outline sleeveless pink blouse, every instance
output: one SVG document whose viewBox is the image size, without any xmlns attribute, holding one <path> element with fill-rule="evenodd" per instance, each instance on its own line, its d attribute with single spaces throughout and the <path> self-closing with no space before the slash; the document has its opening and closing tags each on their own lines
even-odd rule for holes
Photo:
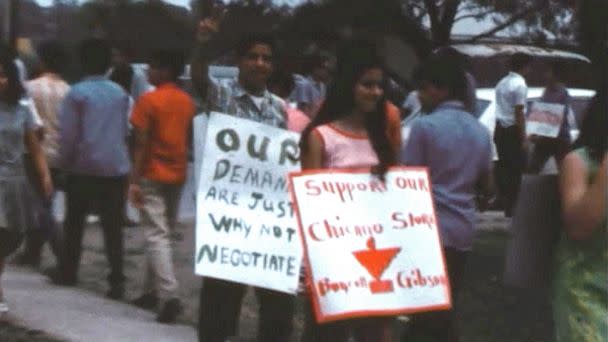
<svg viewBox="0 0 608 342">
<path fill-rule="evenodd" d="M 364 135 L 359 135 L 344 131 L 330 124 L 317 126 L 313 131 L 321 138 L 324 147 L 323 162 L 323 168 L 347 169 L 360 168 L 368 168 L 378 164 L 378 159 L 368 138 Z"/>
</svg>

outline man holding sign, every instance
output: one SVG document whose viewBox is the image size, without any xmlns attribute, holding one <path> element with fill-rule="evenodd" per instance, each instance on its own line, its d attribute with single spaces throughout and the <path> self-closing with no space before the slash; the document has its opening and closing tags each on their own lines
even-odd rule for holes
<svg viewBox="0 0 608 342">
<path fill-rule="evenodd" d="M 548 159 L 552 156 L 554 156 L 558 165 L 568 152 L 571 141 L 570 132 L 570 121 L 568 115 L 571 111 L 570 102 L 571 100 L 567 88 L 561 80 L 561 64 L 554 63 L 547 68 L 545 76 L 547 84 L 540 101 L 543 105 L 552 107 L 557 109 L 552 117 L 558 117 L 561 119 L 552 126 L 556 126 L 553 133 L 549 136 L 544 136 L 532 135 L 530 139 L 534 146 L 527 170 L 531 173 L 535 174 L 541 171 Z M 537 104 L 533 104 L 533 107 L 528 117 L 528 121 L 533 118 L 535 113 L 534 108 Z"/>
<path fill-rule="evenodd" d="M 421 103 L 427 115 L 414 122 L 411 132 L 410 141 L 400 155 L 402 163 L 408 166 L 423 166 L 429 168 L 433 190 L 433 195 L 453 298 L 458 295 L 468 251 L 472 248 L 473 241 L 474 223 L 476 218 L 475 199 L 476 188 L 481 188 L 488 194 L 491 183 L 491 144 L 488 132 L 464 107 L 465 93 L 465 74 L 453 61 L 446 59 L 433 59 L 419 68 L 415 74 Z M 451 312 L 442 312 L 421 315 L 414 317 L 411 332 L 413 336 L 404 336 L 403 341 L 458 341 L 455 320 Z"/>
<path fill-rule="evenodd" d="M 207 99 L 210 110 L 227 114 L 279 128 L 286 128 L 285 103 L 267 90 L 267 82 L 273 69 L 274 41 L 266 35 L 254 35 L 243 37 L 236 48 L 239 71 L 238 79 L 219 82 L 208 77 L 209 49 L 210 39 L 218 29 L 220 22 L 219 18 L 208 18 L 200 21 L 198 36 L 199 43 L 192 66 L 192 79 L 201 96 Z M 223 342 L 228 337 L 236 334 L 242 301 L 247 285 L 205 276 L 201 290 L 198 334 L 200 342 Z M 271 342 L 279 342 L 288 341 L 291 335 L 294 306 L 294 296 L 289 294 L 262 288 L 255 288 L 260 308 L 258 335 L 258 341 Z M 245 254 L 241 254 L 239 261 L 245 262 Z"/>
</svg>

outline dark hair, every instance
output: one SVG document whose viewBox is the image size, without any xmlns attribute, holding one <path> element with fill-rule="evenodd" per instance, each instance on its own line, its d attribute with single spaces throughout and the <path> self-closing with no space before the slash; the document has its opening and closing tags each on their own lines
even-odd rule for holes
<svg viewBox="0 0 608 342">
<path fill-rule="evenodd" d="M 19 78 L 18 70 L 14 60 L 15 56 L 9 48 L 0 45 L 0 63 L 8 80 L 8 87 L 6 97 L 6 102 L 10 105 L 17 105 L 19 101 L 25 94 L 25 90 Z"/>
<path fill-rule="evenodd" d="M 512 54 L 510 61 L 510 67 L 512 71 L 520 71 L 532 62 L 532 57 L 529 55 L 522 53 L 517 53 L 513 55 Z"/>
<path fill-rule="evenodd" d="M 37 53 L 41 61 L 44 65 L 47 70 L 56 73 L 60 73 L 64 68 L 68 62 L 68 56 L 66 51 L 62 45 L 57 41 L 47 41 L 40 44 L 38 48 Z"/>
<path fill-rule="evenodd" d="M 134 50 L 131 44 L 128 40 L 118 40 L 113 42 L 111 47 L 116 50 L 120 52 L 122 54 L 128 59 L 132 59 L 134 54 Z"/>
<path fill-rule="evenodd" d="M 171 72 L 171 77 L 173 81 L 177 81 L 184 71 L 185 59 L 185 55 L 181 52 L 176 50 L 166 49 L 162 49 L 156 51 L 151 54 L 150 61 L 150 67 L 161 69 Z"/>
<path fill-rule="evenodd" d="M 436 56 L 421 64 L 414 72 L 413 77 L 418 86 L 423 82 L 428 82 L 437 87 L 448 89 L 450 99 L 461 101 L 466 104 L 467 100 L 467 83 L 464 71 L 459 61 L 446 56 Z"/>
<path fill-rule="evenodd" d="M 111 48 L 107 41 L 100 39 L 86 39 L 80 43 L 79 50 L 80 60 L 83 70 L 87 75 L 102 74 L 106 72 L 110 66 L 111 62 Z"/>
<path fill-rule="evenodd" d="M 325 67 L 329 59 L 327 57 L 320 55 L 314 55 L 312 56 L 311 56 L 307 64 L 306 65 L 306 71 L 307 73 L 311 73 L 317 68 L 321 67 Z"/>
<path fill-rule="evenodd" d="M 289 94 L 292 92 L 295 87 L 295 83 L 293 75 L 287 71 L 283 69 L 276 69 L 271 76 L 268 81 L 268 88 L 279 88 L 286 93 Z"/>
<path fill-rule="evenodd" d="M 312 131 L 319 126 L 330 123 L 350 114 L 355 105 L 354 94 L 354 87 L 364 72 L 372 68 L 383 68 L 383 64 L 377 53 L 376 45 L 371 41 L 363 39 L 356 39 L 348 42 L 338 50 L 337 63 L 332 82 L 329 87 L 326 97 L 318 113 L 302 133 L 300 143 L 301 150 L 306 151 L 308 147 L 308 139 Z M 386 83 L 383 87 L 385 91 L 374 112 L 367 114 L 365 122 L 366 128 L 370 142 L 380 162 L 373 171 L 383 177 L 389 166 L 396 162 L 396 153 L 387 135 L 386 88 Z"/>
<path fill-rule="evenodd" d="M 114 67 L 110 76 L 110 80 L 120 85 L 127 93 L 131 94 L 131 86 L 133 78 L 134 71 L 131 65 L 122 66 Z"/>
<path fill-rule="evenodd" d="M 251 33 L 241 37 L 236 46 L 236 55 L 239 59 L 245 56 L 251 48 L 257 44 L 267 45 L 271 48 L 273 55 L 275 54 L 276 44 L 274 37 L 268 33 Z"/>
<path fill-rule="evenodd" d="M 588 148 L 593 159 L 600 162 L 608 149 L 608 87 L 604 84 L 597 92 L 591 101 L 584 117 L 579 137 L 575 143 L 573 148 L 579 148 L 584 147 Z"/>
</svg>

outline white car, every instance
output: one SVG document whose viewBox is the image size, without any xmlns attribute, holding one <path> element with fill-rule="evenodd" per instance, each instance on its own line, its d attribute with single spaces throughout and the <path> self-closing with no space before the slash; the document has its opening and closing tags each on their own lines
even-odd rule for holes
<svg viewBox="0 0 608 342">
<path fill-rule="evenodd" d="M 495 126 L 496 125 L 495 92 L 494 88 L 480 88 L 476 90 L 477 101 L 475 110 L 472 114 L 487 128 L 490 133 L 493 142 Z M 595 94 L 595 90 L 570 88 L 568 89 L 571 99 L 571 106 L 568 118 L 571 129 L 570 133 L 573 142 L 578 136 L 579 132 L 578 128 L 581 124 L 587 107 L 591 99 Z M 405 118 L 402 123 L 402 130 L 403 144 L 407 144 L 412 123 L 423 114 L 420 111 Z M 533 87 L 528 89 L 528 104 L 539 100 L 542 95 L 544 88 Z M 498 158 L 495 146 L 493 145 L 493 159 L 497 160 Z"/>
</svg>

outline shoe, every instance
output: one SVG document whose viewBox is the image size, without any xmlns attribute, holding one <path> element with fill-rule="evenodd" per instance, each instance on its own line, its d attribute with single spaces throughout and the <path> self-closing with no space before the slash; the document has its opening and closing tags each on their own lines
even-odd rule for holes
<svg viewBox="0 0 608 342">
<path fill-rule="evenodd" d="M 64 276 L 56 269 L 51 269 L 53 270 L 49 270 L 47 275 L 52 283 L 56 285 L 62 286 L 73 287 L 77 285 L 77 280 L 74 278 L 69 278 Z"/>
<path fill-rule="evenodd" d="M 178 316 L 183 310 L 180 300 L 176 298 L 174 298 L 167 301 L 164 305 L 157 317 L 157 322 L 161 323 L 170 324 L 174 324 Z"/>
<path fill-rule="evenodd" d="M 110 290 L 106 293 L 106 297 L 113 300 L 122 300 L 124 297 L 124 287 L 120 286 L 114 286 L 110 288 Z"/>
<path fill-rule="evenodd" d="M 40 264 L 40 257 L 37 258 L 29 255 L 26 253 L 22 253 L 18 255 L 13 259 L 12 263 L 19 266 L 24 266 L 31 267 L 36 269 L 39 268 Z"/>
<path fill-rule="evenodd" d="M 131 301 L 131 304 L 143 309 L 148 310 L 154 310 L 158 307 L 159 298 L 155 295 L 151 293 L 147 293 Z"/>
</svg>

